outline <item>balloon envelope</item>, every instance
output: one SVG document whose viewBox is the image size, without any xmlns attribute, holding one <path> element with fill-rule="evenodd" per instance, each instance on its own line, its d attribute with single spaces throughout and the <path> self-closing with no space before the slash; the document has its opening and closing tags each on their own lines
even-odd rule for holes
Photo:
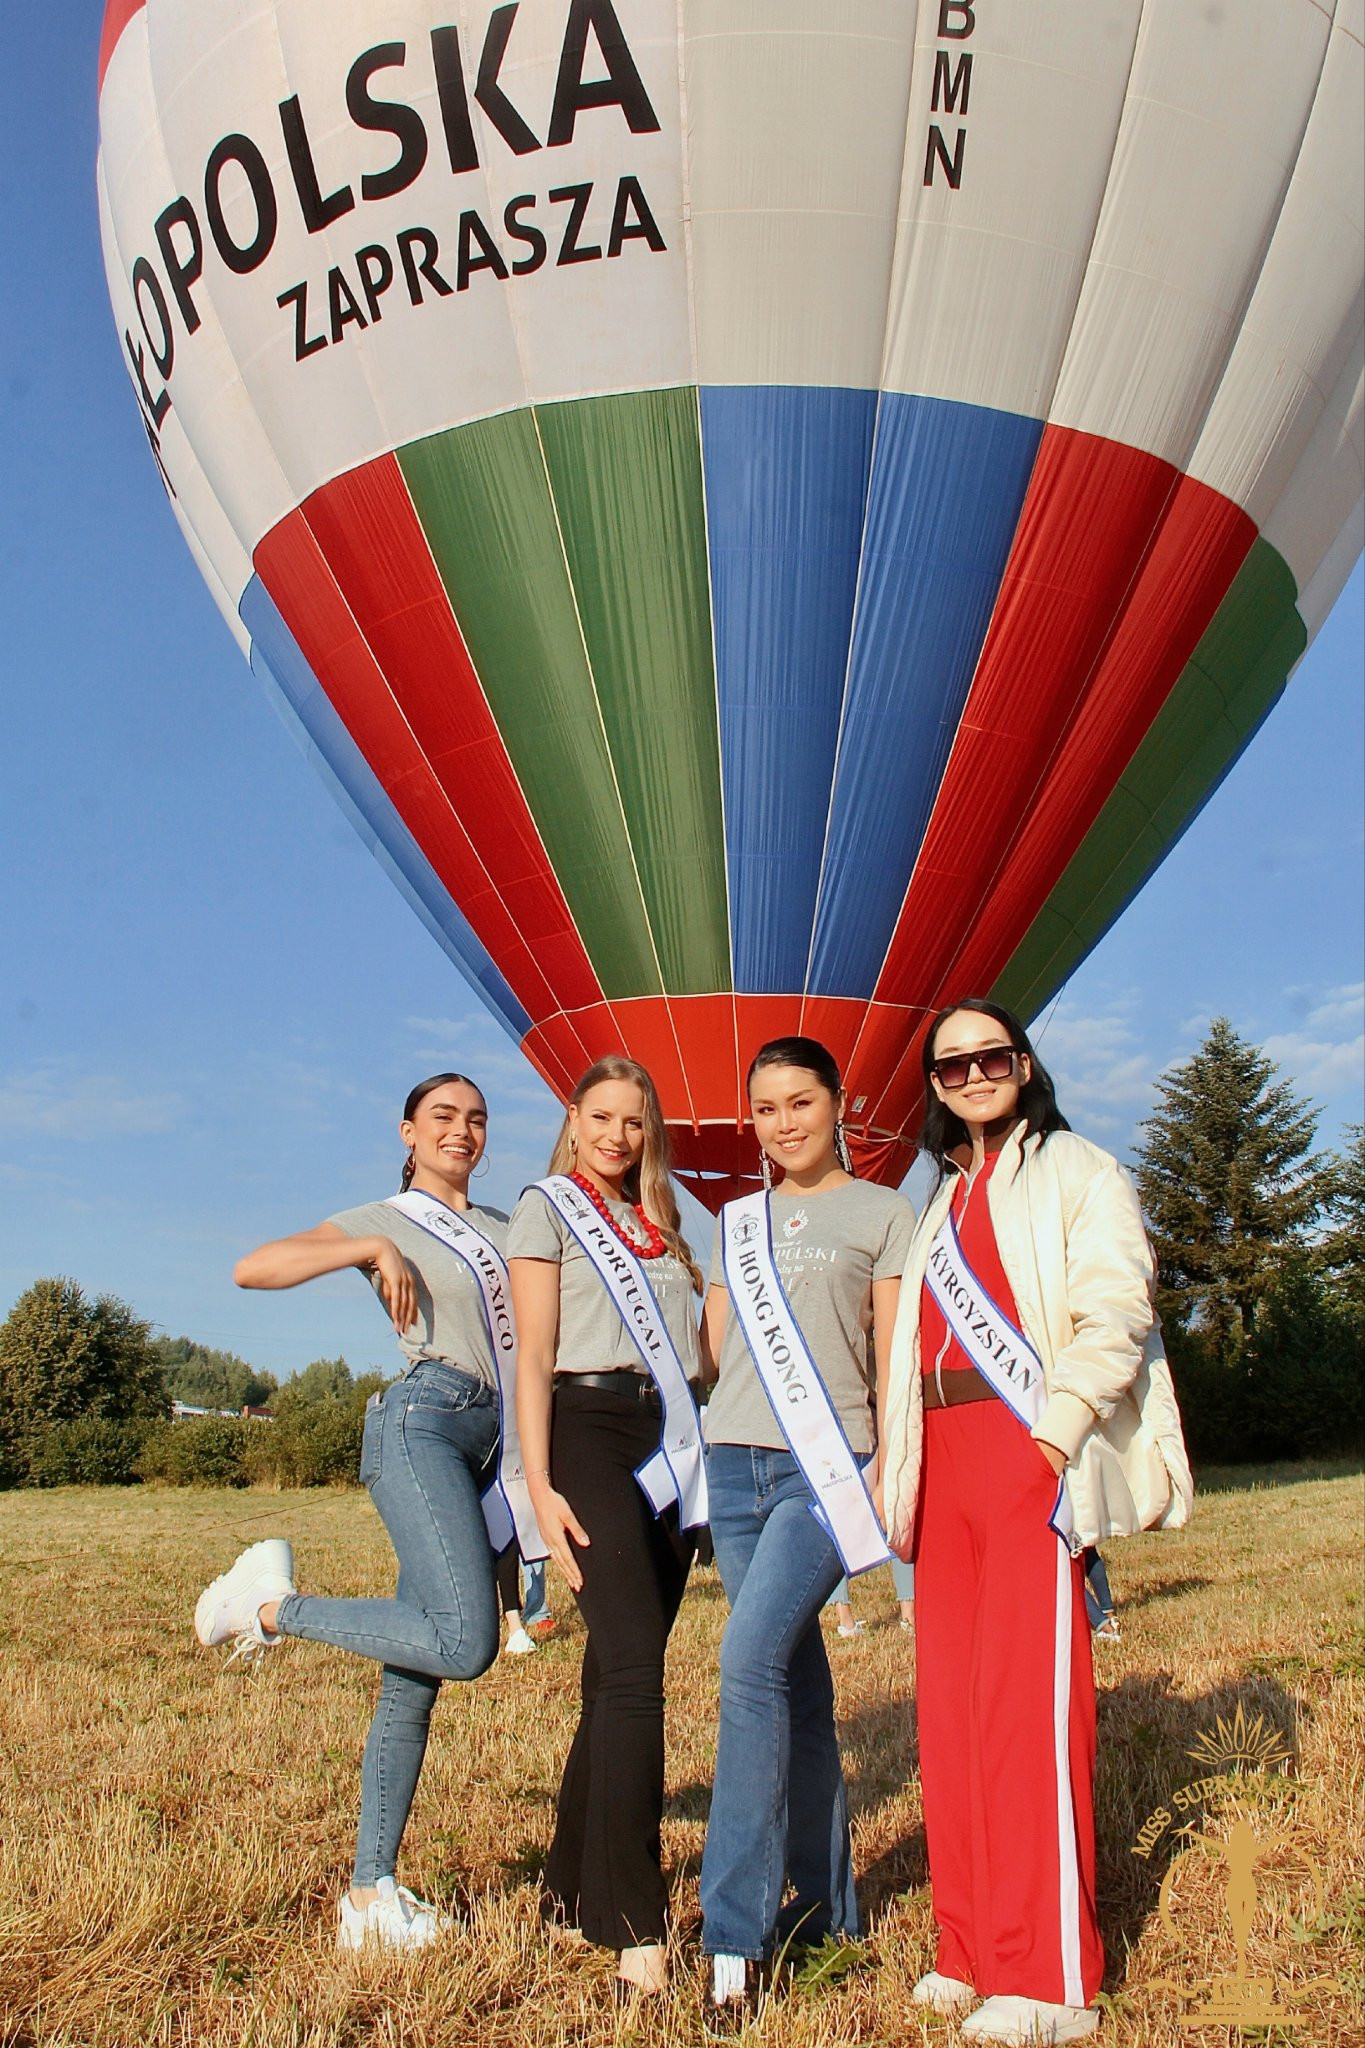
<svg viewBox="0 0 1365 2048">
<path fill-rule="evenodd" d="M 110 0 L 100 55 L 100 204 L 110 290 L 132 384 L 178 519 L 252 666 L 409 902 L 554 1088 L 564 1094 L 593 1057 L 625 1047 L 656 1073 L 684 1176 L 713 1205 L 755 1168 L 742 1077 L 763 1038 L 801 1029 L 827 1041 L 846 1071 L 862 1169 L 895 1180 L 910 1158 L 925 1018 L 970 991 L 1037 1013 L 1178 838 L 1272 706 L 1360 550 L 1363 0 L 1191 8 L 1181 0 L 977 0 L 541 0 L 449 7 L 436 0 Z"/>
</svg>

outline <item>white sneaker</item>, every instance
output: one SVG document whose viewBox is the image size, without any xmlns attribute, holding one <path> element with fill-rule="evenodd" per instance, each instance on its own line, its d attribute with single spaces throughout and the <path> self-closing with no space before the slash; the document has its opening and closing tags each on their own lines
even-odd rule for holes
<svg viewBox="0 0 1365 2048">
<path fill-rule="evenodd" d="M 240 1658 L 247 1663 L 278 1644 L 281 1637 L 262 1631 L 257 1618 L 261 1607 L 296 1591 L 292 1574 L 292 1548 L 285 1539 L 266 1539 L 246 1549 L 228 1571 L 212 1582 L 202 1593 L 195 1608 L 194 1625 L 199 1643 L 211 1648 L 234 1636 L 236 1640 L 231 1662 Z"/>
<path fill-rule="evenodd" d="M 504 1646 L 504 1654 L 515 1656 L 523 1656 L 536 1650 L 537 1646 L 524 1627 L 520 1627 L 510 1634 Z"/>
<path fill-rule="evenodd" d="M 1099 2026 L 1099 2013 L 1093 2008 L 1081 2008 L 1010 1995 L 997 1995 L 989 1999 L 962 2024 L 963 2040 L 1016 2044 L 1014 2048 L 1044 2048 L 1085 2038 Z"/>
<path fill-rule="evenodd" d="M 359 1950 L 368 1942 L 390 1947 L 426 1947 L 454 1927 L 452 1916 L 417 1898 L 408 1888 L 397 1885 L 391 1876 L 378 1880 L 378 1897 L 364 1908 L 357 1908 L 346 1894 L 338 1907 L 338 1944 L 342 1949 Z"/>
<path fill-rule="evenodd" d="M 841 1623 L 837 1625 L 837 1632 L 839 1636 L 846 1639 L 863 1635 L 866 1631 L 865 1622 L 861 1619 L 855 1619 L 852 1623 L 846 1625 Z"/>
<path fill-rule="evenodd" d="M 918 1980 L 911 1992 L 912 2001 L 945 2016 L 962 2012 L 977 2003 L 978 1995 L 970 1984 L 943 1974 L 932 1969 Z"/>
</svg>

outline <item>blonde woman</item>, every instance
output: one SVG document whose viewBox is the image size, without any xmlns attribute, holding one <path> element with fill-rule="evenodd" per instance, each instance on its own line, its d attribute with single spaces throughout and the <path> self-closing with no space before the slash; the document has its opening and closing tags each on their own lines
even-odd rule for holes
<svg viewBox="0 0 1365 2048">
<path fill-rule="evenodd" d="M 683 1236 L 670 1178 L 666 1130 L 653 1081 L 642 1066 L 610 1056 L 591 1067 L 573 1092 L 545 1180 L 524 1192 L 509 1225 L 508 1254 L 519 1334 L 518 1420 L 527 1477 L 542 1537 L 572 1591 L 587 1627 L 580 1720 L 563 1774 L 555 1834 L 544 1875 L 543 1913 L 618 1954 L 618 1996 L 626 1999 L 664 1989 L 667 1890 L 659 1856 L 664 1774 L 664 1654 L 695 1548 L 692 1526 L 705 1520 L 705 1484 L 699 1425 L 690 1389 L 702 1371 L 696 1311 L 701 1275 Z"/>
</svg>

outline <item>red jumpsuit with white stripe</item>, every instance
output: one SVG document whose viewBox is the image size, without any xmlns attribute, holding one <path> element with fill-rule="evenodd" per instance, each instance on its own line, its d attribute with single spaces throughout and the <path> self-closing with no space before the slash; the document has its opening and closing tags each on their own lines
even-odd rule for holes
<svg viewBox="0 0 1365 2048">
<path fill-rule="evenodd" d="M 1090 2004 L 1101 1983 L 1104 1960 L 1094 1902 L 1093 1782 L 1096 1722 L 1091 1647 L 1080 1566 L 1049 1525 L 1058 1483 L 1041 1450 L 1002 1399 L 992 1397 L 925 1413 L 924 1461 L 914 1554 L 920 1773 L 938 1943 L 936 1969 L 987 1996 L 1006 1994 L 1077 2006 Z M 954 1215 L 965 1258 L 994 1301 L 1018 1327 L 1017 1311 L 991 1226 L 986 1186 L 998 1153 L 954 1197 Z M 972 1366 L 926 1285 L 921 1299 L 921 1368 L 928 1378 Z"/>
</svg>

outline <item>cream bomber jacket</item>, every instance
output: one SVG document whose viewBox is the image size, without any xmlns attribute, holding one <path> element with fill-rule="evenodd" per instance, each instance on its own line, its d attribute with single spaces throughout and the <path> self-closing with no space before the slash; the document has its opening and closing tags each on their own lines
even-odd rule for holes
<svg viewBox="0 0 1365 2048">
<path fill-rule="evenodd" d="M 1033 1435 L 1068 1455 L 1065 1479 L 1079 1545 L 1156 1526 L 1178 1527 L 1190 1518 L 1193 1485 L 1172 1383 L 1153 1303 L 1155 1270 L 1134 1188 L 1114 1158 L 1072 1132 L 1022 1138 L 1023 1122 L 1007 1141 L 988 1184 L 990 1213 L 1003 1266 L 1014 1294 L 1021 1326 L 1043 1362 L 1048 1400 Z M 909 1556 L 920 1480 L 923 1416 L 919 1344 L 921 1290 L 931 1246 L 950 1207 L 958 1169 L 954 1167 L 919 1219 L 904 1275 L 889 1360 L 883 1473 L 887 1531 L 893 1550 Z"/>
</svg>

